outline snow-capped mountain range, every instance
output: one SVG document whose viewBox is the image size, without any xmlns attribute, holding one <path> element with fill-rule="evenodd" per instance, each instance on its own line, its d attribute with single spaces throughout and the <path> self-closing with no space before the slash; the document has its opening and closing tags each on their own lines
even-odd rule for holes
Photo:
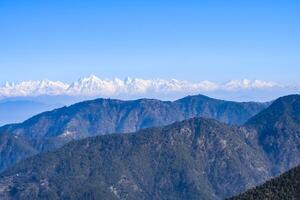
<svg viewBox="0 0 300 200">
<path fill-rule="evenodd" d="M 15 97 L 22 97 L 48 95 L 53 95 L 81 96 L 92 97 L 96 96 L 105 97 L 117 97 L 124 96 L 128 97 L 141 96 L 149 96 L 149 94 L 163 94 L 165 95 L 177 93 L 184 94 L 189 94 L 202 93 L 216 91 L 233 91 L 256 90 L 262 90 L 283 89 L 290 86 L 285 86 L 275 82 L 264 81 L 260 80 L 254 80 L 252 81 L 247 79 L 230 81 L 221 84 L 209 81 L 203 81 L 195 83 L 173 79 L 169 80 L 159 79 L 154 79 L 150 80 L 137 78 L 127 78 L 123 80 L 117 78 L 113 79 L 102 79 L 92 74 L 90 77 L 82 78 L 70 84 L 58 81 L 43 80 L 37 81 L 25 81 L 18 83 L 5 83 L 0 89 L 0 98 Z"/>
</svg>

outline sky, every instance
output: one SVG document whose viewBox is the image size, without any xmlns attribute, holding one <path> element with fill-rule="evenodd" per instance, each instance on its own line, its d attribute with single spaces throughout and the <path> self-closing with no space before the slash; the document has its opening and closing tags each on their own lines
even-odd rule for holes
<svg viewBox="0 0 300 200">
<path fill-rule="evenodd" d="M 246 78 L 273 81 L 284 83 L 300 83 L 299 77 L 300 71 L 300 1 L 294 0 L 225 0 L 153 0 L 149 1 L 113 0 L 0 0 L 0 83 L 7 81 L 16 82 L 24 80 L 32 80 L 46 79 L 70 82 L 87 75 L 94 74 L 102 78 L 125 77 L 176 79 L 191 81 L 208 80 L 218 82 L 224 82 L 229 80 Z"/>
</svg>

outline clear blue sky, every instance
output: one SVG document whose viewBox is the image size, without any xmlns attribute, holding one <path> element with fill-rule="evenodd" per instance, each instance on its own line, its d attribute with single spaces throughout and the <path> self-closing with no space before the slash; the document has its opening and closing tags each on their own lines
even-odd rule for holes
<svg viewBox="0 0 300 200">
<path fill-rule="evenodd" d="M 231 79 L 245 78 L 270 80 L 284 82 L 300 82 L 300 0 L 280 0 L 181 0 L 142 0 L 136 1 L 124 0 L 0 0 L 0 82 L 47 78 L 56 80 L 71 81 L 83 76 L 94 74 L 105 78 L 118 77 L 123 78 L 128 76 L 146 78 L 175 78 L 195 81 L 204 79 L 221 82 Z"/>
</svg>

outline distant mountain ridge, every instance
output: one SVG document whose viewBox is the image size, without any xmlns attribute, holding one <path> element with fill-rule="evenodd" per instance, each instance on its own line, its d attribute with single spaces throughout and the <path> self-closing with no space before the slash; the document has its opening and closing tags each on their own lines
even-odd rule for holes
<svg viewBox="0 0 300 200">
<path fill-rule="evenodd" d="M 170 124 L 174 122 L 194 117 L 202 117 L 213 118 L 231 124 L 241 124 L 251 117 L 267 107 L 269 103 L 253 103 L 255 102 L 243 103 L 233 102 L 214 99 L 201 95 L 191 96 L 173 102 L 169 101 L 163 101 L 152 99 L 142 99 L 130 101 L 126 101 L 107 99 L 99 99 L 78 103 L 71 106 L 58 109 L 48 112 L 42 113 L 29 119 L 22 123 L 9 125 L 4 126 L 0 128 L 0 134 L 5 133 L 20 136 L 26 140 L 26 143 L 32 144 L 33 148 L 39 152 L 57 148 L 72 140 L 98 135 L 114 133 L 134 132 L 140 129 Z M 15 155 L 12 159 L 19 156 Z M 0 168 L 0 171 L 6 168 Z M 6 163 L 3 159 L 1 162 Z"/>
<path fill-rule="evenodd" d="M 0 175 L 0 197 L 5 200 L 16 199 L 37 199 L 41 198 L 62 199 L 152 199 L 190 199 L 217 200 L 231 197 L 263 183 L 267 180 L 284 172 L 300 164 L 299 160 L 294 157 L 300 149 L 298 128 L 300 124 L 298 109 L 300 105 L 300 95 L 291 95 L 277 99 L 267 108 L 247 121 L 244 126 L 238 126 L 228 125 L 211 119 L 201 118 L 194 118 L 159 128 L 152 128 L 129 134 L 114 134 L 94 137 L 72 142 L 55 151 L 36 155 L 15 165 Z"/>
</svg>

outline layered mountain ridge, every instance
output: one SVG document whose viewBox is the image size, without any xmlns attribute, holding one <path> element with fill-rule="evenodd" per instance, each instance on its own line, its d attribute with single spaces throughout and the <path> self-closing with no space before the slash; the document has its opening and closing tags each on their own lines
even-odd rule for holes
<svg viewBox="0 0 300 200">
<path fill-rule="evenodd" d="M 224 199 L 238 194 L 248 189 L 261 184 L 272 177 L 276 176 L 300 164 L 298 160 L 291 156 L 296 155 L 300 147 L 298 138 L 300 122 L 297 117 L 300 97 L 299 95 L 290 95 L 276 100 L 266 109 L 250 119 L 245 126 L 228 125 L 211 119 L 201 118 L 194 118 L 159 128 L 152 128 L 129 134 L 118 134 L 99 136 L 72 142 L 55 151 L 41 154 L 20 162 L 0 175 L 0 194 L 2 199 L 38 199 L 42 198 L 61 199 L 134 199 L 165 199 Z M 267 141 L 271 141 L 271 147 Z"/>
<path fill-rule="evenodd" d="M 55 149 L 70 141 L 92 136 L 105 134 L 131 132 L 150 127 L 161 126 L 193 117 L 202 117 L 213 118 L 231 124 L 240 124 L 266 107 L 269 103 L 241 103 L 219 100 L 200 95 L 195 96 L 190 96 L 173 102 L 150 99 L 142 99 L 131 101 L 126 101 L 107 99 L 99 99 L 78 103 L 71 106 L 58 109 L 48 112 L 42 113 L 29 119 L 22 123 L 9 125 L 4 126 L 0 128 L 0 134 L 5 133 L 17 136 L 24 139 L 24 143 L 31 144 L 33 149 L 39 152 Z M 12 152 L 11 159 L 6 166 L 6 161 L 0 158 L 3 165 L 0 171 L 12 164 L 12 159 L 20 157 Z M 0 149 L 0 153 L 5 153 L 6 149 Z M 16 162 L 20 159 L 15 159 Z"/>
</svg>

